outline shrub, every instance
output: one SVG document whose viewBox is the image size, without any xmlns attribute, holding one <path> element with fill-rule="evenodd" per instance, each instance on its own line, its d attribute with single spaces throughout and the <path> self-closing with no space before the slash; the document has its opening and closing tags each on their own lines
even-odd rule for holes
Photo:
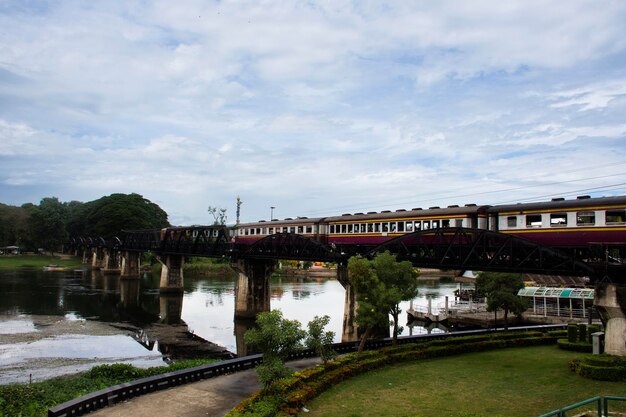
<svg viewBox="0 0 626 417">
<path fill-rule="evenodd" d="M 592 334 L 600 331 L 600 326 L 594 324 L 590 324 L 592 325 L 589 325 L 587 331 L 588 329 L 587 339 L 588 343 L 592 344 Z"/>
<path fill-rule="evenodd" d="M 587 325 L 585 324 L 579 323 L 578 326 L 578 341 L 583 342 L 587 341 Z"/>
<path fill-rule="evenodd" d="M 557 342 L 558 347 L 565 350 L 580 352 L 588 353 L 592 353 L 592 345 L 588 344 L 589 343 L 570 342 L 569 339 L 558 339 Z"/>
<path fill-rule="evenodd" d="M 569 324 L 567 328 L 567 340 L 571 343 L 576 343 L 578 340 L 578 332 L 577 325 L 575 324 Z"/>
</svg>

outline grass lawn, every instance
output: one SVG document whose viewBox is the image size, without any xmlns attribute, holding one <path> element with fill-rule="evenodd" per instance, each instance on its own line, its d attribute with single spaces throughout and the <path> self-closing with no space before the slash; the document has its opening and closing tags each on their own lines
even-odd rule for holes
<svg viewBox="0 0 626 417">
<path fill-rule="evenodd" d="M 419 361 L 391 366 L 350 379 L 325 392 L 307 405 L 310 417 L 332 416 L 351 417 L 383 416 L 398 417 L 446 417 L 518 416 L 522 417 L 537 416 L 597 395 L 611 395 L 626 396 L 626 383 L 594 381 L 579 376 L 569 370 L 568 361 L 583 354 L 561 350 L 554 345 L 524 348 L 513 348 Z"/>
<path fill-rule="evenodd" d="M 8 268 L 12 269 L 19 268 L 41 268 L 44 266 L 53 264 L 69 268 L 77 268 L 82 267 L 82 259 L 75 257 L 69 257 L 66 255 L 62 256 L 34 255 L 19 255 L 15 256 L 0 256 L 0 268 Z"/>
</svg>

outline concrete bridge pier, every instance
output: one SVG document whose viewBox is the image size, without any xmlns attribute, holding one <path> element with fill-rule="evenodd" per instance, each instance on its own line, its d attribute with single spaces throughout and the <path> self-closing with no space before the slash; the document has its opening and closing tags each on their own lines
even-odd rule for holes
<svg viewBox="0 0 626 417">
<path fill-rule="evenodd" d="M 337 266 L 337 279 L 345 289 L 344 312 L 342 330 L 342 342 L 351 342 L 359 340 L 360 333 L 355 318 L 358 305 L 356 299 L 356 294 L 353 287 L 351 285 L 349 279 L 347 265 L 346 263 L 339 263 Z"/>
<path fill-rule="evenodd" d="M 254 319 L 259 312 L 270 311 L 270 294 L 269 277 L 275 269 L 277 265 L 277 261 L 273 260 L 240 260 L 231 265 L 238 273 L 238 277 L 235 290 L 235 311 L 234 315 L 236 319 Z"/>
<path fill-rule="evenodd" d="M 127 278 L 138 278 L 140 274 L 141 253 L 139 252 L 123 251 L 121 254 L 121 276 Z"/>
<path fill-rule="evenodd" d="M 596 285 L 595 294 L 594 305 L 600 316 L 605 328 L 605 353 L 618 356 L 626 356 L 626 286 L 614 284 L 601 283 Z"/>
<path fill-rule="evenodd" d="M 103 258 L 102 265 L 101 269 L 102 269 L 104 273 L 112 273 L 114 274 L 120 272 L 120 258 L 118 250 L 105 248 L 103 251 Z"/>
<path fill-rule="evenodd" d="M 92 269 L 100 269 L 104 267 L 104 250 L 101 248 L 97 247 L 92 249 L 91 261 L 91 265 Z"/>
<path fill-rule="evenodd" d="M 82 264 L 85 265 L 86 265 L 90 262 L 92 254 L 91 255 L 91 250 L 87 248 L 83 248 L 82 251 Z"/>
<path fill-rule="evenodd" d="M 181 293 L 184 291 L 183 284 L 183 275 L 184 257 L 180 255 L 165 255 L 164 259 L 159 257 L 158 260 L 161 264 L 160 289 L 160 293 Z"/>
<path fill-rule="evenodd" d="M 339 263 L 337 267 L 337 280 L 341 283 L 345 290 L 344 309 L 344 316 L 342 330 L 342 342 L 351 342 L 360 340 L 361 337 L 365 330 L 359 327 L 356 321 L 356 314 L 358 307 L 358 303 L 356 299 L 356 292 L 350 282 L 347 266 L 347 263 Z M 385 338 L 390 337 L 390 327 L 388 325 L 378 328 L 374 328 L 371 333 L 371 337 L 376 338 Z"/>
</svg>

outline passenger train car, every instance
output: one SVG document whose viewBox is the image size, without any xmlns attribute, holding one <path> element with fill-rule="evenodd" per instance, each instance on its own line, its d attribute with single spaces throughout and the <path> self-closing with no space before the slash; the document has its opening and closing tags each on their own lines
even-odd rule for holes
<svg viewBox="0 0 626 417">
<path fill-rule="evenodd" d="M 301 217 L 242 224 L 235 230 L 236 243 L 250 244 L 269 235 L 277 233 L 291 233 L 300 234 L 325 244 L 375 246 L 395 237 L 422 230 L 453 227 L 487 229 L 526 238 L 545 245 L 578 248 L 600 243 L 626 247 L 626 196 L 593 198 L 585 195 L 574 199 L 554 199 L 548 202 L 526 203 L 493 206 L 469 204 L 464 206 L 432 207 L 427 209 L 417 208 L 403 210 L 347 214 L 333 217 L 315 218 Z"/>
</svg>

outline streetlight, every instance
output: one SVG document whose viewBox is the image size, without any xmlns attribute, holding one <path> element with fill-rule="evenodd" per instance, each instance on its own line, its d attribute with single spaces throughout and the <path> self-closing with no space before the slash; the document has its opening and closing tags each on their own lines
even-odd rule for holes
<svg viewBox="0 0 626 417">
<path fill-rule="evenodd" d="M 272 206 L 270 207 L 271 209 L 270 221 L 274 220 L 273 219 L 273 212 L 276 207 Z"/>
</svg>

